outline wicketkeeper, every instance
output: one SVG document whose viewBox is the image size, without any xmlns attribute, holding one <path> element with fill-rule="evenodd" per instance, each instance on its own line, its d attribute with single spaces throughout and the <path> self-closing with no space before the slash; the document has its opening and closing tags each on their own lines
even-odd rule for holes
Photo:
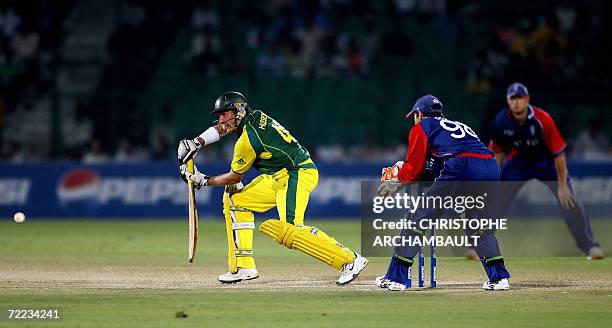
<svg viewBox="0 0 612 328">
<path fill-rule="evenodd" d="M 434 181 L 424 197 L 463 197 L 467 189 L 472 193 L 494 195 L 499 181 L 499 169 L 491 151 L 480 141 L 476 133 L 466 124 L 445 118 L 442 113 L 443 105 L 439 99 L 431 95 L 425 95 L 417 100 L 412 109 L 405 117 L 414 119 L 414 125 L 411 129 L 408 138 L 408 150 L 404 161 L 397 164 L 397 174 L 384 175 L 377 192 L 379 196 L 389 197 L 394 195 L 404 186 L 418 181 L 425 170 L 427 157 L 442 165 Z M 482 288 L 486 290 L 506 290 L 510 288 L 509 282 L 510 274 L 507 270 L 494 230 L 480 232 L 465 231 L 470 234 L 480 234 L 480 239 L 476 251 L 480 258 L 488 278 Z M 413 258 L 418 253 L 420 246 L 414 245 L 395 246 L 388 269 L 385 275 L 377 277 L 374 283 L 379 287 L 394 291 L 404 291 L 409 275 L 409 271 L 414 262 Z M 419 207 L 409 218 L 418 228 L 420 222 L 426 220 L 435 220 L 447 214 L 447 208 L 435 207 Z M 463 212 L 468 219 L 490 219 L 496 217 L 491 215 L 489 207 L 480 210 L 475 209 Z M 426 229 L 402 229 L 400 235 L 406 237 L 417 237 L 425 235 Z"/>
<path fill-rule="evenodd" d="M 304 215 L 310 195 L 318 183 L 319 173 L 308 152 L 283 126 L 260 110 L 252 110 L 242 93 L 232 91 L 224 93 L 216 99 L 212 113 L 218 115 L 218 122 L 194 139 L 183 139 L 179 144 L 178 153 L 182 178 L 192 180 L 198 188 L 205 186 L 226 186 L 223 198 L 223 210 L 226 222 L 229 272 L 218 276 L 221 283 L 233 283 L 258 278 L 253 249 L 254 212 L 264 212 L 276 207 L 279 215 L 279 220 L 267 220 L 260 227 L 260 231 L 280 244 L 307 254 L 339 270 L 341 274 L 336 283 L 341 286 L 355 279 L 368 263 L 367 259 L 345 247 L 318 228 L 304 225 Z M 196 155 L 199 149 L 231 133 L 238 134 L 230 172 L 216 176 L 208 176 L 195 169 L 195 173 L 188 173 L 185 163 Z M 243 188 L 241 178 L 252 167 L 262 173 Z"/>
</svg>

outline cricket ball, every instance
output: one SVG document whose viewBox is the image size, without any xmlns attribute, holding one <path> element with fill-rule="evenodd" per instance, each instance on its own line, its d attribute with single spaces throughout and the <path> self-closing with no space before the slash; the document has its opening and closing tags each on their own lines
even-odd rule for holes
<svg viewBox="0 0 612 328">
<path fill-rule="evenodd" d="M 26 217 L 24 213 L 20 212 L 18 212 L 14 214 L 14 221 L 17 223 L 22 223 L 24 222 Z"/>
</svg>

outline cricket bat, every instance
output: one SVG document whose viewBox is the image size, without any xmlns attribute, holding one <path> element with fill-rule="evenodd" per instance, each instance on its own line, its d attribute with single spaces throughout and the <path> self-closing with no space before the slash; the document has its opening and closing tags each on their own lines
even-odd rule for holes
<svg viewBox="0 0 612 328">
<path fill-rule="evenodd" d="M 189 263 L 193 263 L 195 255 L 198 237 L 198 220 L 199 222 L 198 212 L 195 195 L 195 188 L 193 183 L 190 179 L 188 182 L 189 201 L 188 206 L 188 219 L 189 231 L 188 254 L 188 259 Z M 188 161 L 187 168 L 189 172 L 194 173 L 194 166 L 193 159 Z"/>
</svg>

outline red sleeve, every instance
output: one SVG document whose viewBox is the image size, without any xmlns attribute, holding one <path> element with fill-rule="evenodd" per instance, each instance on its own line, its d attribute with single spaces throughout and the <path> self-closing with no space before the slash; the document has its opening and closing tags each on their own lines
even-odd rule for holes
<svg viewBox="0 0 612 328">
<path fill-rule="evenodd" d="M 546 112 L 538 108 L 535 108 L 534 111 L 535 116 L 542 125 L 543 133 L 544 140 L 551 154 L 556 156 L 564 151 L 566 147 L 566 144 L 557 127 L 551 116 Z"/>
<path fill-rule="evenodd" d="M 503 147 L 497 143 L 496 143 L 494 139 L 491 139 L 488 146 L 489 149 L 496 153 L 504 152 L 504 147 Z"/>
<path fill-rule="evenodd" d="M 408 139 L 408 151 L 403 165 L 398 174 L 398 179 L 404 184 L 416 180 L 420 176 L 424 169 L 427 152 L 428 139 L 420 124 L 416 124 L 411 130 Z"/>
</svg>

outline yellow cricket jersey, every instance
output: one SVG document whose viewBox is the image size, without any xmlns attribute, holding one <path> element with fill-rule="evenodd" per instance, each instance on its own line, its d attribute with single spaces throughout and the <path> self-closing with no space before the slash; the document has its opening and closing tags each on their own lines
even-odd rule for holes
<svg viewBox="0 0 612 328">
<path fill-rule="evenodd" d="M 310 157 L 309 152 L 282 126 L 272 118 L 258 110 L 247 113 L 243 121 L 239 137 L 235 145 L 233 159 L 231 164 L 231 168 L 235 173 L 243 174 L 247 172 L 251 166 L 265 174 L 273 174 L 283 169 L 312 168 L 316 168 Z"/>
</svg>

